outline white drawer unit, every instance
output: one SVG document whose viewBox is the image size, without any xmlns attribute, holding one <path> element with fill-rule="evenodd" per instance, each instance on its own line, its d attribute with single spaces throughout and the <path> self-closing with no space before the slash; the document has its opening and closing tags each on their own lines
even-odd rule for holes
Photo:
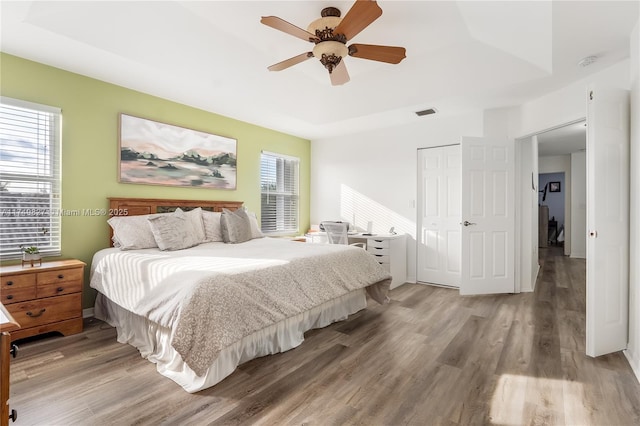
<svg viewBox="0 0 640 426">
<path fill-rule="evenodd" d="M 390 272 L 393 278 L 390 288 L 394 288 L 405 283 L 407 278 L 406 269 L 406 239 L 405 235 L 376 235 L 374 236 L 366 236 L 367 244 L 367 252 L 376 258 L 377 261 Z"/>
</svg>

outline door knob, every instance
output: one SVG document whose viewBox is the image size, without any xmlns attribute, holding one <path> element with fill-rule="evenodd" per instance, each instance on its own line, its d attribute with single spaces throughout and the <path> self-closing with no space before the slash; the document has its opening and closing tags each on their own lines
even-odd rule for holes
<svg viewBox="0 0 640 426">
<path fill-rule="evenodd" d="M 462 224 L 465 226 L 475 225 L 477 223 L 473 223 L 465 220 Z"/>
</svg>

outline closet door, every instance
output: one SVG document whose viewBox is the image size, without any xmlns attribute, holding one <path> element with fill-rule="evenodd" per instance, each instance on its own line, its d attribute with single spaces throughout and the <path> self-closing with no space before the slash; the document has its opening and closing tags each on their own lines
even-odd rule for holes
<svg viewBox="0 0 640 426">
<path fill-rule="evenodd" d="M 461 161 L 459 144 L 418 150 L 418 195 L 417 282 L 459 287 L 460 283 L 461 235 L 460 221 L 461 185 Z"/>
<path fill-rule="evenodd" d="M 463 137 L 461 147 L 461 190 L 462 194 L 461 213 L 462 229 L 461 236 L 461 256 L 462 266 L 460 294 L 467 295 L 501 293 L 513 293 L 515 289 L 515 174 L 514 141 Z"/>
</svg>

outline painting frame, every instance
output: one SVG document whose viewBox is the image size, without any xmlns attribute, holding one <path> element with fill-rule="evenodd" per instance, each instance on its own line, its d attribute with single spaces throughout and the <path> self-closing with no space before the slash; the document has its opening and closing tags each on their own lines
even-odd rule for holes
<svg viewBox="0 0 640 426">
<path fill-rule="evenodd" d="M 557 181 L 552 181 L 554 182 L 549 182 L 549 192 L 561 192 L 561 182 Z"/>
<path fill-rule="evenodd" d="M 237 190 L 237 139 L 181 126 L 157 121 L 120 112 L 118 130 L 118 183 L 228 190 Z"/>
</svg>

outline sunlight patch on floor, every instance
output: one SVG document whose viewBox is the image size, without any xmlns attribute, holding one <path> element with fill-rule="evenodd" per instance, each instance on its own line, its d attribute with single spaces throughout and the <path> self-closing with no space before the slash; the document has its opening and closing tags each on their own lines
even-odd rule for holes
<svg viewBox="0 0 640 426">
<path fill-rule="evenodd" d="M 583 402 L 584 387 L 583 383 L 567 380 L 543 378 L 519 375 L 504 374 L 499 377 L 491 402 L 490 413 L 492 424 L 503 425 L 521 425 L 527 419 L 544 419 L 545 423 L 549 421 L 554 424 L 590 424 L 590 419 Z"/>
</svg>

